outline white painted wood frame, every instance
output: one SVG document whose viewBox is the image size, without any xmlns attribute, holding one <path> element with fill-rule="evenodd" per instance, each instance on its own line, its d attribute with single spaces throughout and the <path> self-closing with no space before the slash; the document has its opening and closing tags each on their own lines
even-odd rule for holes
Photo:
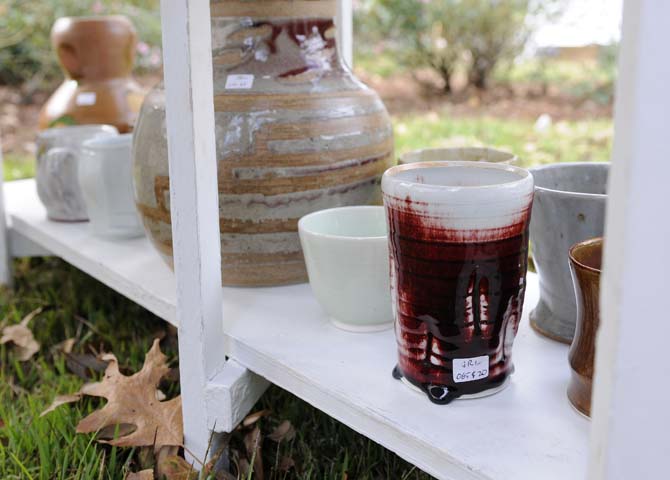
<svg viewBox="0 0 670 480">
<path fill-rule="evenodd" d="M 667 305 L 670 264 L 670 221 L 668 187 L 670 176 L 670 87 L 670 64 L 662 53 L 670 41 L 670 3 L 666 0 L 626 0 L 624 5 L 622 41 L 619 56 L 619 71 L 615 110 L 615 133 L 605 237 L 604 267 L 601 296 L 601 324 L 597 342 L 596 377 L 594 386 L 591 455 L 588 478 L 595 480 L 670 479 L 668 457 L 670 453 L 670 365 L 668 361 L 668 347 L 670 340 L 670 312 Z"/>
<path fill-rule="evenodd" d="M 406 391 L 377 378 L 371 384 L 389 394 L 382 401 L 359 390 L 348 391 L 343 385 L 324 382 L 318 374 L 330 360 L 332 380 L 344 378 L 337 352 L 326 352 L 319 365 L 291 356 L 293 325 L 341 349 L 353 346 L 352 351 L 388 362 L 382 350 L 392 339 L 390 332 L 371 335 L 361 341 L 329 328 L 306 285 L 267 289 L 221 289 L 209 5 L 208 0 L 162 0 L 162 13 L 176 281 L 145 238 L 112 244 L 90 237 L 84 224 L 62 224 L 46 221 L 31 180 L 2 185 L 4 202 L 0 198 L 0 215 L 10 218 L 0 226 L 0 283 L 10 281 L 9 257 L 50 253 L 59 256 L 179 326 L 180 364 L 187 451 L 203 460 L 211 430 L 231 431 L 269 384 L 244 366 L 250 366 L 347 424 L 444 479 L 558 478 L 561 462 L 586 460 L 586 455 L 571 441 L 551 450 L 562 438 L 527 438 L 529 430 L 497 436 L 492 457 L 458 444 L 441 443 L 445 436 L 415 431 L 424 419 L 412 408 L 417 400 Z M 594 480 L 662 479 L 667 477 L 670 389 L 665 361 L 670 322 L 664 307 L 666 278 L 670 263 L 670 218 L 667 213 L 666 183 L 670 173 L 670 145 L 667 141 L 670 67 L 660 53 L 670 39 L 670 4 L 664 0 L 626 0 L 617 94 L 613 164 L 611 173 L 602 292 L 602 327 L 599 333 L 590 456 L 587 477 Z M 531 400 L 525 417 L 535 419 L 532 409 L 546 398 L 541 376 L 520 368 L 549 353 L 552 359 L 562 358 L 566 348 L 521 331 L 519 354 L 528 358 L 519 363 L 519 388 L 513 396 L 476 400 L 445 411 L 426 404 L 429 431 L 435 418 L 453 430 L 459 423 L 453 412 L 492 414 L 501 404 L 511 413 L 517 400 Z M 575 414 L 544 418 L 550 426 L 585 442 L 588 429 Z M 262 323 L 267 312 L 277 315 L 289 311 L 295 318 L 282 317 L 268 329 L 274 338 L 259 338 L 247 325 Z M 475 448 L 491 436 L 478 426 L 460 430 Z M 517 456 L 520 444 L 529 448 L 539 441 L 547 456 Z M 342 1 L 339 24 L 351 11 L 350 0 Z M 546 383 L 562 387 L 559 372 Z M 360 382 L 364 382 L 365 365 L 360 365 Z M 340 42 L 346 59 L 345 38 Z M 535 423 L 525 426 L 538 433 Z M 496 465 L 495 455 L 506 459 Z"/>
<path fill-rule="evenodd" d="M 336 23 L 337 28 L 339 49 L 342 57 L 345 62 L 349 67 L 353 67 L 353 7 L 352 0 L 339 0 L 338 5 L 338 9 Z"/>
<path fill-rule="evenodd" d="M 9 238 L 9 229 L 7 224 L 5 206 L 4 194 L 0 196 L 0 217 L 3 221 L 0 222 L 0 285 L 11 286 L 12 282 L 12 269 L 10 253 Z M 0 137 L 0 192 L 4 193 L 4 168 L 2 148 L 2 140 Z"/>
<path fill-rule="evenodd" d="M 179 329 L 180 375 L 183 407 L 185 446 L 189 455 L 205 461 L 211 431 L 232 430 L 231 420 L 215 421 L 228 418 L 243 405 L 250 408 L 265 387 L 264 383 L 235 363 L 228 363 L 222 352 L 222 304 L 218 182 L 216 157 L 210 13 L 209 0 L 161 0 L 161 7 L 166 99 L 166 118 L 170 181 L 170 201 L 174 263 L 177 293 L 177 321 Z M 227 394 L 241 390 L 247 394 L 244 399 L 233 395 L 233 400 L 226 401 Z M 208 414 L 208 408 L 220 408 L 220 414 Z M 234 388 L 239 383 L 246 386 Z"/>
</svg>

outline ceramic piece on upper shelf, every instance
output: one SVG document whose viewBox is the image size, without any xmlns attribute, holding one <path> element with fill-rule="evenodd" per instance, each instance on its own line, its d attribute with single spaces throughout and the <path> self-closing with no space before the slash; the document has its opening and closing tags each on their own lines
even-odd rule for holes
<svg viewBox="0 0 670 480">
<path fill-rule="evenodd" d="M 574 244 L 583 240 L 603 235 L 609 163 L 562 163 L 542 166 L 530 169 L 535 179 L 535 197 L 530 230 L 533 260 L 540 279 L 540 299 L 535 309 L 530 312 L 531 324 L 536 331 L 550 338 L 569 344 L 573 338 L 576 319 L 576 305 L 568 261 L 568 250 Z"/>
<path fill-rule="evenodd" d="M 78 166 L 82 152 L 82 144 L 87 140 L 95 138 L 117 136 L 118 132 L 113 126 L 105 125 L 87 125 L 56 128 L 45 130 L 39 133 L 37 137 L 36 180 L 37 193 L 46 210 L 49 219 L 59 221 L 88 221 L 88 216 L 85 203 L 78 179 Z"/>
<path fill-rule="evenodd" d="M 456 147 L 454 148 L 432 148 L 413 151 L 400 155 L 399 164 L 402 165 L 419 162 L 434 161 L 480 161 L 492 163 L 518 164 L 518 157 L 512 153 L 487 147 Z"/>
<path fill-rule="evenodd" d="M 513 371 L 512 346 L 520 322 L 524 297 L 528 249 L 528 226 L 533 197 L 533 179 L 529 172 L 515 166 L 482 162 L 424 162 L 390 168 L 383 176 L 382 187 L 388 220 L 391 266 L 391 284 L 399 359 L 394 375 L 425 392 L 433 403 L 445 404 L 456 398 L 487 395 L 502 389 Z"/>
<path fill-rule="evenodd" d="M 101 124 L 113 125 L 122 133 L 132 131 L 144 96 L 144 90 L 130 77 L 135 56 L 136 32 L 130 20 L 123 16 L 100 16 L 96 17 L 66 17 L 58 19 L 54 24 L 51 35 L 52 44 L 65 74 L 66 79 L 47 101 L 40 112 L 39 123 L 40 129 L 66 125 Z"/>
<path fill-rule="evenodd" d="M 569 353 L 569 362 L 571 369 L 571 377 L 567 392 L 571 404 L 581 413 L 590 417 L 591 413 L 591 400 L 594 369 L 596 336 L 600 321 L 600 308 L 599 304 L 600 290 L 600 279 L 603 242 L 602 238 L 595 238 L 574 245 L 569 251 L 570 267 L 573 280 L 577 307 L 577 318 L 576 329 Z"/>
<path fill-rule="evenodd" d="M 90 223 L 90 227 L 94 234 L 105 237 L 128 238 L 143 236 L 144 230 L 134 202 L 131 149 L 132 151 L 132 134 L 124 134 L 120 136 L 97 138 L 84 142 L 82 158 L 79 163 L 79 180 L 86 205 Z"/>
<path fill-rule="evenodd" d="M 315 211 L 339 206 L 381 204 L 380 178 L 383 173 L 394 161 L 392 128 L 389 116 L 378 95 L 359 81 L 342 61 L 338 49 L 335 22 L 337 2 L 330 0 L 314 0 L 307 2 L 270 2 L 263 0 L 228 0 L 211 2 L 214 91 L 223 284 L 242 286 L 280 285 L 307 281 L 307 275 L 297 229 L 298 218 Z M 167 146 L 165 136 L 165 97 L 160 85 L 145 100 L 135 132 L 134 150 L 136 197 L 146 230 L 154 245 L 168 262 L 172 263 Z"/>
<path fill-rule="evenodd" d="M 317 299 L 336 326 L 349 331 L 364 332 L 386 329 L 392 326 L 392 316 L 389 280 L 389 261 L 384 209 L 380 206 L 355 206 L 330 209 L 315 212 L 300 219 L 298 227 L 311 287 Z"/>
</svg>

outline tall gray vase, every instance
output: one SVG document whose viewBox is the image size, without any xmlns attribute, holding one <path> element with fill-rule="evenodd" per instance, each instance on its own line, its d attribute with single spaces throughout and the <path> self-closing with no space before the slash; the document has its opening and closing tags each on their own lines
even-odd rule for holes
<svg viewBox="0 0 670 480">
<path fill-rule="evenodd" d="M 530 315 L 531 326 L 540 333 L 555 340 L 570 344 L 574 335 L 576 322 L 576 305 L 573 286 L 569 268 L 568 252 L 571 246 L 578 242 L 603 235 L 605 214 L 607 181 L 610 163 L 564 163 L 543 166 L 531 169 L 535 182 L 535 195 L 530 230 L 530 238 L 534 263 L 540 278 L 540 300 Z"/>
</svg>

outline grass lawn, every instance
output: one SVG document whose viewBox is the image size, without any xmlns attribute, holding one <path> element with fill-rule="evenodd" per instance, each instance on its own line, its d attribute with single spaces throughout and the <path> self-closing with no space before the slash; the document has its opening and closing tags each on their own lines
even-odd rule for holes
<svg viewBox="0 0 670 480">
<path fill-rule="evenodd" d="M 611 120 L 597 120 L 564 122 L 558 122 L 538 131 L 532 122 L 516 120 L 507 120 L 495 118 L 452 118 L 447 111 L 443 114 L 436 113 L 394 118 L 394 125 L 396 144 L 396 151 L 399 155 L 405 152 L 421 148 L 459 146 L 489 146 L 507 150 L 519 156 L 522 166 L 529 166 L 557 162 L 592 161 L 608 161 L 611 153 L 612 125 Z"/>
<path fill-rule="evenodd" d="M 56 395 L 75 392 L 84 382 L 99 379 L 102 373 L 81 367 L 99 352 L 115 352 L 124 373 L 138 371 L 154 337 L 162 338 L 161 346 L 175 368 L 178 362 L 175 333 L 156 317 L 62 261 L 51 259 L 17 259 L 15 291 L 0 291 L 0 311 L 3 324 L 14 324 L 37 307 L 45 307 L 45 311 L 32 320 L 30 325 L 42 347 L 31 361 L 19 363 L 8 345 L 0 345 L 0 479 L 123 479 L 127 473 L 148 466 L 140 449 L 114 448 L 94 442 L 94 435 L 74 434 L 78 421 L 105 402 L 88 397 L 72 405 L 61 407 L 45 417 L 38 416 Z M 262 445 L 267 478 L 332 479 L 426 479 L 431 478 L 391 453 L 277 387 L 272 387 L 260 401 L 257 410 L 270 409 L 273 413 L 261 420 L 261 430 L 266 433 L 285 419 L 290 421 L 298 432 L 294 439 L 278 445 L 266 439 Z M 611 147 L 611 122 L 603 120 L 558 123 L 538 132 L 531 122 L 468 118 L 452 119 L 447 113 L 395 118 L 397 153 L 433 146 L 485 144 L 507 149 L 518 154 L 525 165 L 559 161 L 608 160 Z M 7 179 L 29 176 L 33 173 L 33 160 L 5 155 L 5 174 Z M 174 375 L 160 386 L 169 398 L 179 393 L 179 383 Z M 77 339 L 73 352 L 67 355 L 55 346 L 68 337 Z M 282 458 L 290 458 L 296 465 L 285 472 L 279 469 Z M 233 448 L 244 449 L 242 434 L 236 434 L 231 441 Z"/>
</svg>

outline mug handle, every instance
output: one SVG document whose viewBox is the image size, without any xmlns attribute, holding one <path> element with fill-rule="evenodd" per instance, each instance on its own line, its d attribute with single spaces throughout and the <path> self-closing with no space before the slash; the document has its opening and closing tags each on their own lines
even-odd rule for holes
<svg viewBox="0 0 670 480">
<path fill-rule="evenodd" d="M 54 147 L 46 152 L 44 159 L 47 174 L 56 174 L 63 171 L 67 168 L 71 168 L 74 166 L 75 152 L 69 148 L 61 147 Z"/>
<path fill-rule="evenodd" d="M 78 198 L 73 198 L 72 193 L 73 187 L 79 193 L 79 186 L 74 186 L 70 184 L 74 178 L 78 183 L 78 168 L 76 152 L 68 148 L 60 147 L 54 147 L 46 152 L 44 159 L 44 170 L 46 175 L 49 179 L 49 188 L 53 197 L 58 199 L 68 205 L 68 209 L 72 211 L 77 211 L 81 210 L 78 199 L 82 193 L 74 194 Z"/>
</svg>

